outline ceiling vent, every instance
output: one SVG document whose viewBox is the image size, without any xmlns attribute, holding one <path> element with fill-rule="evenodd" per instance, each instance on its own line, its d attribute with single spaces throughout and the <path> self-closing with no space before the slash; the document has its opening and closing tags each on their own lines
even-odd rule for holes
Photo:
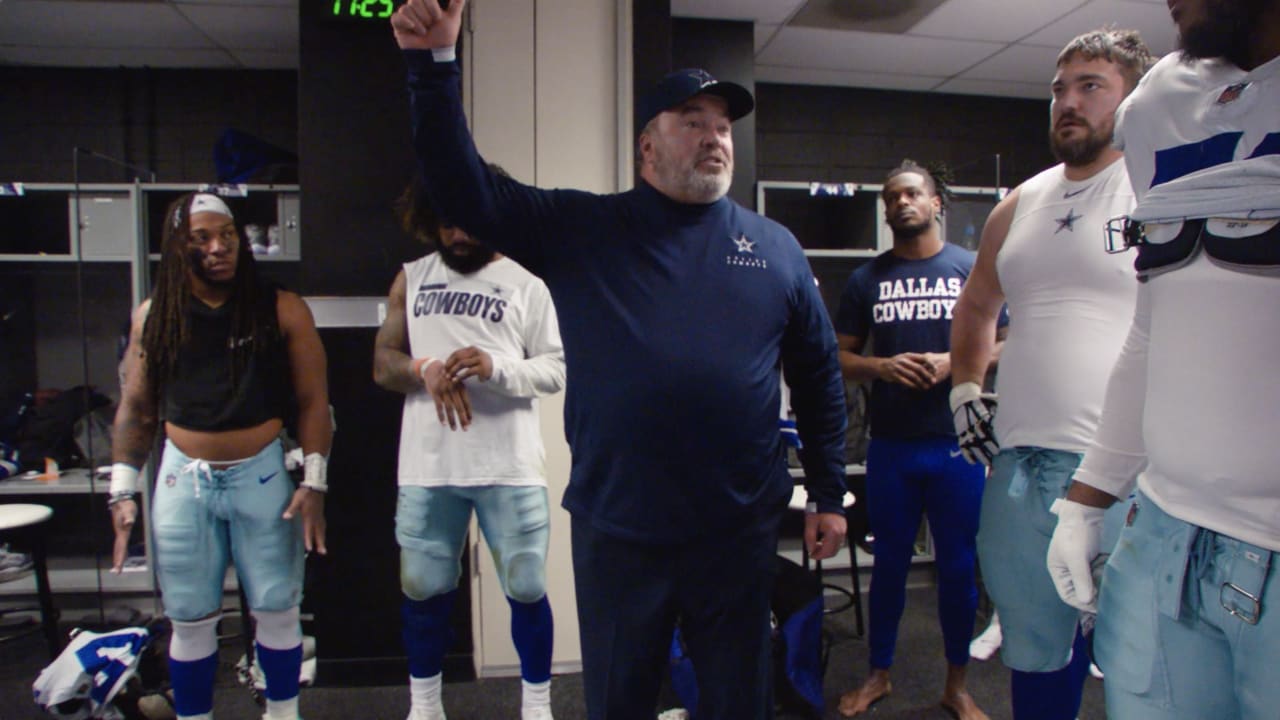
<svg viewBox="0 0 1280 720">
<path fill-rule="evenodd" d="M 808 0 L 800 11 L 796 13 L 788 24 L 792 26 L 839 30 L 901 34 L 906 32 L 946 0 Z"/>
</svg>

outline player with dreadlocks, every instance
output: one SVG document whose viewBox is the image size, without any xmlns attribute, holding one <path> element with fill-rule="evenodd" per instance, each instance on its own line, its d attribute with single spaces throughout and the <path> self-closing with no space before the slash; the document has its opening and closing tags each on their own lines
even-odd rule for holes
<svg viewBox="0 0 1280 720">
<path fill-rule="evenodd" d="M 184 720 L 211 718 L 223 580 L 229 560 L 234 563 L 255 621 L 257 659 L 266 677 L 267 719 L 296 720 L 301 644 L 299 609 L 305 549 L 325 553 L 324 491 L 331 432 L 324 351 L 310 311 L 300 297 L 259 280 L 247 242 L 238 234 L 230 208 L 215 194 L 187 194 L 171 204 L 165 217 L 160 273 L 153 295 L 134 312 L 125 363 L 125 380 L 115 422 L 109 506 L 116 535 L 113 571 L 121 569 L 137 512 L 138 476 L 162 420 L 166 439 L 157 475 L 151 522 L 156 551 L 156 570 L 166 614 L 171 620 L 170 671 L 178 717 Z M 305 481 L 296 489 L 285 470 L 279 436 L 286 417 L 295 412 L 305 460 Z"/>
<path fill-rule="evenodd" d="M 906 580 L 922 515 L 927 515 L 936 546 L 940 618 L 948 670 L 942 705 L 962 720 L 986 719 L 966 689 L 965 677 L 977 601 L 975 577 L 975 546 L 984 475 L 982 468 L 969 465 L 960 456 L 948 402 L 950 383 L 949 338 L 953 306 L 975 262 L 974 252 L 943 242 L 939 220 L 947 202 L 946 176 L 907 159 L 888 174 L 882 193 L 894 246 L 855 271 L 844 289 L 835 323 L 842 371 L 847 379 L 872 382 L 866 500 L 876 547 L 869 611 L 870 673 L 861 687 L 841 697 L 839 709 L 844 716 L 858 715 L 892 691 L 889 675 L 895 649 L 898 624 L 904 608 Z M 862 352 L 870 339 L 869 354 Z"/>
</svg>

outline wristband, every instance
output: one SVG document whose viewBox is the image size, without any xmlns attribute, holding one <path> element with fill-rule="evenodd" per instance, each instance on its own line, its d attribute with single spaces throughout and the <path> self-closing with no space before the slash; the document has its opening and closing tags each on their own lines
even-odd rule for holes
<svg viewBox="0 0 1280 720">
<path fill-rule="evenodd" d="M 320 453 L 309 453 L 304 458 L 304 479 L 301 486 L 320 493 L 327 493 L 327 458 Z"/>
<path fill-rule="evenodd" d="M 456 60 L 456 44 L 439 48 L 432 48 L 431 51 L 433 57 L 433 61 L 437 63 L 446 63 Z"/>
<path fill-rule="evenodd" d="M 425 383 L 425 377 L 426 371 L 433 362 L 440 362 L 436 359 L 431 357 L 416 358 L 412 362 L 412 371 Z"/>
<path fill-rule="evenodd" d="M 127 501 L 136 501 L 138 493 L 133 491 L 122 491 L 124 492 L 112 493 L 109 494 L 107 504 L 109 508 L 120 502 Z"/>
<path fill-rule="evenodd" d="M 136 495 L 138 491 L 138 482 L 139 470 L 126 463 L 118 462 L 111 465 L 111 478 L 109 488 L 109 495 L 113 497 L 120 495 Z"/>
</svg>

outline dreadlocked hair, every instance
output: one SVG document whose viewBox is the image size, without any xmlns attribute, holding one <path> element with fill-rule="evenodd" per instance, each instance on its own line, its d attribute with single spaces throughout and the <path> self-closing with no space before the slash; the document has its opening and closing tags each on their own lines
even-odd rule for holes
<svg viewBox="0 0 1280 720">
<path fill-rule="evenodd" d="M 165 215 L 158 275 L 150 300 L 151 304 L 143 327 L 142 346 L 151 398 L 158 406 L 164 395 L 164 387 L 175 371 L 179 354 L 189 337 L 188 312 L 192 295 L 191 279 L 192 273 L 187 247 L 190 236 L 190 206 L 196 193 L 189 193 L 170 203 Z M 239 233 L 239 249 L 230 298 L 232 318 L 227 346 L 233 386 L 242 378 L 253 354 L 267 347 L 279 337 L 279 331 L 275 302 L 262 302 L 263 288 L 259 281 L 253 254 L 245 236 Z M 236 341 L 248 337 L 252 342 Z"/>
<path fill-rule="evenodd" d="M 911 159 L 907 158 L 887 174 L 885 180 L 886 184 L 896 176 L 906 173 L 913 173 L 921 175 L 924 179 L 931 192 L 939 198 L 941 207 L 939 214 L 944 214 L 953 197 L 951 187 L 954 183 L 953 173 L 945 163 L 939 162 L 922 165 Z"/>
</svg>

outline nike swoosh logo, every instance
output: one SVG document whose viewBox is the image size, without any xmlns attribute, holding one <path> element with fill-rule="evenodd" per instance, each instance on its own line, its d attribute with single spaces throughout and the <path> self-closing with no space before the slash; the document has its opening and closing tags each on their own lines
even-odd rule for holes
<svg viewBox="0 0 1280 720">
<path fill-rule="evenodd" d="M 269 474 L 265 476 L 259 478 L 259 484 L 265 484 L 273 477 L 278 474 L 278 471 Z"/>
<path fill-rule="evenodd" d="M 964 454 L 962 450 L 957 450 L 955 451 L 949 451 L 950 458 L 955 458 L 960 457 Z"/>
<path fill-rule="evenodd" d="M 1068 199 L 1076 196 L 1082 193 L 1088 189 L 1090 189 L 1086 187 L 1073 192 L 1064 192 L 1063 198 Z"/>
</svg>

